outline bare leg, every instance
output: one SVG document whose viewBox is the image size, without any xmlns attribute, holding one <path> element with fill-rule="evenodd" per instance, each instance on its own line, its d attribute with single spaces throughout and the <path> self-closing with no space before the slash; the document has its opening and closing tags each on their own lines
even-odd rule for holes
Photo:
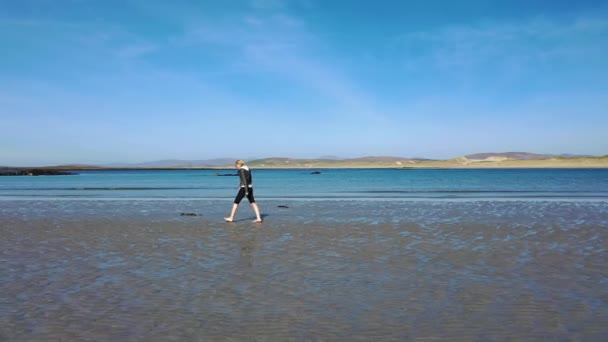
<svg viewBox="0 0 608 342">
<path fill-rule="evenodd" d="M 238 208 L 238 204 L 234 203 L 232 208 L 231 213 L 229 217 L 225 217 L 224 220 L 227 222 L 233 222 L 234 220 L 235 215 Z"/>
<path fill-rule="evenodd" d="M 254 211 L 256 216 L 256 220 L 253 222 L 262 222 L 262 218 L 261 217 L 259 208 L 257 204 L 257 203 L 253 202 L 255 203 L 251 203 L 251 205 Z"/>
</svg>

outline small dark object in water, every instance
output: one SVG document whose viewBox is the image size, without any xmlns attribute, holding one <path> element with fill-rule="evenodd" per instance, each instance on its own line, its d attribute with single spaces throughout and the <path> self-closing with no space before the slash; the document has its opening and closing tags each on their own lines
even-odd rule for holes
<svg viewBox="0 0 608 342">
<path fill-rule="evenodd" d="M 76 175 L 77 173 L 66 171 L 61 171 L 53 169 L 14 169 L 0 168 L 0 176 L 30 176 L 53 175 Z"/>
<path fill-rule="evenodd" d="M 199 216 L 198 214 L 194 213 L 181 213 L 180 216 Z"/>
<path fill-rule="evenodd" d="M 238 174 L 224 174 L 216 173 L 216 176 L 238 176 Z"/>
<path fill-rule="evenodd" d="M 288 206 L 284 205 L 278 205 L 278 208 L 290 208 Z"/>
<path fill-rule="evenodd" d="M 309 173 L 311 174 L 321 174 L 321 172 L 319 171 L 315 171 L 313 172 Z"/>
</svg>

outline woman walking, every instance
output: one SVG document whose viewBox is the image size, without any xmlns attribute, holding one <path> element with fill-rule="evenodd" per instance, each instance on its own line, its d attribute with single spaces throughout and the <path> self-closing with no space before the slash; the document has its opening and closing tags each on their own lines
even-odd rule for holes
<svg viewBox="0 0 608 342">
<path fill-rule="evenodd" d="M 262 221 L 259 208 L 255 201 L 254 196 L 252 182 L 252 177 L 250 168 L 247 166 L 243 160 L 238 160 L 235 162 L 235 166 L 238 170 L 240 181 L 239 191 L 236 196 L 233 205 L 230 216 L 223 219 L 227 222 L 233 222 L 240 202 L 246 196 L 254 211 L 257 219 L 252 222 L 261 223 Z"/>
</svg>

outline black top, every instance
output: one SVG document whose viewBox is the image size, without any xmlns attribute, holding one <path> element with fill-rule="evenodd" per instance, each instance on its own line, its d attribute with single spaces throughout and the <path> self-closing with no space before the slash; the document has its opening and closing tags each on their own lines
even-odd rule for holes
<svg viewBox="0 0 608 342">
<path fill-rule="evenodd" d="M 252 177 L 250 169 L 241 167 L 238 172 L 239 172 L 240 183 L 240 187 L 252 187 Z"/>
</svg>

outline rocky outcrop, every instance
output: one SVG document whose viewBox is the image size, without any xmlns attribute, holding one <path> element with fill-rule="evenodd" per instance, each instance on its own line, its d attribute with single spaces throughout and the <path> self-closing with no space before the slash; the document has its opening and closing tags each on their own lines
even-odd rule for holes
<svg viewBox="0 0 608 342">
<path fill-rule="evenodd" d="M 52 175 L 76 175 L 77 173 L 65 171 L 60 171 L 52 169 L 0 169 L 0 176 L 29 176 Z"/>
<path fill-rule="evenodd" d="M 183 212 L 179 214 L 181 215 L 179 216 L 202 216 L 202 215 L 194 213 L 191 213 Z"/>
</svg>

